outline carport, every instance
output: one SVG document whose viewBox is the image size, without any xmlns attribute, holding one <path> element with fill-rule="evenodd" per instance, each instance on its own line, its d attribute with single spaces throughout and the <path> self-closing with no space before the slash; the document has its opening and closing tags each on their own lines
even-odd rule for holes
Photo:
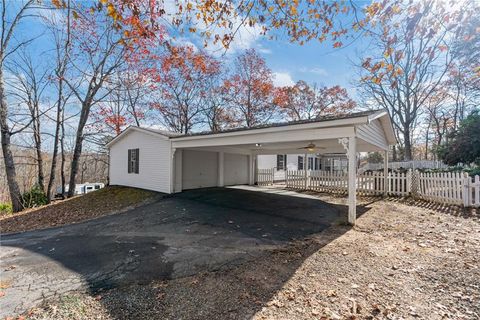
<svg viewBox="0 0 480 320">
<path fill-rule="evenodd" d="M 233 129 L 215 133 L 201 133 L 170 137 L 171 145 L 171 171 L 170 188 L 171 192 L 180 192 L 187 189 L 243 184 L 255 185 L 256 157 L 263 154 L 273 154 L 346 153 L 348 160 L 348 202 L 349 208 L 348 219 L 349 223 L 354 224 L 356 219 L 356 191 L 357 153 L 377 151 L 387 153 L 389 146 L 396 143 L 389 115 L 383 111 L 376 110 L 360 112 L 348 115 L 323 117 L 311 120 L 272 124 L 250 128 Z"/>
</svg>

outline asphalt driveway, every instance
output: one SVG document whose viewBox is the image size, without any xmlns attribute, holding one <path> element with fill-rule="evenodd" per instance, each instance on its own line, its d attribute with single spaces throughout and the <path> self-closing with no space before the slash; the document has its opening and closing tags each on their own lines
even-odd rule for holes
<svg viewBox="0 0 480 320">
<path fill-rule="evenodd" d="M 176 278 L 194 274 L 199 272 L 217 270 L 253 259 L 271 249 L 286 245 L 292 239 L 305 237 L 319 232 L 332 225 L 345 221 L 347 207 L 327 203 L 319 200 L 289 192 L 247 187 L 239 188 L 214 188 L 187 191 L 126 212 L 68 226 L 2 236 L 0 252 L 0 273 L 5 295 L 0 298 L 0 318 L 25 311 L 44 298 L 78 289 L 96 290 L 127 284 L 148 282 L 152 280 Z"/>
</svg>

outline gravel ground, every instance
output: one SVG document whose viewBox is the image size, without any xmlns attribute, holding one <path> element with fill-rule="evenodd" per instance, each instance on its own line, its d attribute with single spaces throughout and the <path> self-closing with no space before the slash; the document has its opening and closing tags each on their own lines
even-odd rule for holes
<svg viewBox="0 0 480 320">
<path fill-rule="evenodd" d="M 133 285 L 95 293 L 73 293 L 47 301 L 23 316 L 30 319 L 287 319 L 480 319 L 480 221 L 478 212 L 462 210 L 458 208 L 437 206 L 424 202 L 392 199 L 363 201 L 370 210 L 359 218 L 356 227 L 334 226 L 310 238 L 294 242 L 282 249 L 270 252 L 252 262 L 230 269 L 174 280 Z M 341 202 L 345 199 L 319 195 L 324 201 Z"/>
</svg>

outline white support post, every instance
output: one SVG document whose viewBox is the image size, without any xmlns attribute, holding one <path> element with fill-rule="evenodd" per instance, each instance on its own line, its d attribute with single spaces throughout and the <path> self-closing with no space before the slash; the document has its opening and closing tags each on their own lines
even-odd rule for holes
<svg viewBox="0 0 480 320">
<path fill-rule="evenodd" d="M 249 175 L 249 185 L 254 185 L 255 177 L 255 156 L 252 152 L 252 154 L 248 155 L 248 165 L 249 171 L 248 169 Z"/>
<path fill-rule="evenodd" d="M 308 158 L 306 152 L 304 155 L 303 165 L 304 173 L 304 189 L 307 190 L 308 188 L 308 175 L 307 177 L 308 171 Z"/>
<path fill-rule="evenodd" d="M 339 139 L 339 143 L 345 148 L 347 152 L 348 164 L 348 221 L 351 225 L 355 225 L 356 221 L 356 177 L 357 173 L 356 158 L 356 140 L 355 136 L 351 136 L 351 137 Z"/>
<path fill-rule="evenodd" d="M 349 180 L 348 187 L 349 207 L 348 222 L 353 225 L 355 225 L 356 219 L 356 174 L 357 170 L 356 165 L 356 137 L 349 137 L 349 146 L 347 151 L 348 153 L 348 166 Z"/>
<path fill-rule="evenodd" d="M 176 149 L 175 153 L 174 154 L 174 161 L 173 159 L 175 173 L 173 177 L 173 178 L 175 182 L 173 191 L 176 193 L 178 192 L 182 192 L 182 188 L 183 188 L 182 184 L 183 162 L 183 150 L 181 149 Z"/>
<path fill-rule="evenodd" d="M 225 152 L 222 151 L 218 152 L 218 179 L 217 186 L 220 187 L 224 187 L 224 153 Z"/>
<path fill-rule="evenodd" d="M 175 192 L 177 174 L 176 173 L 176 156 L 175 158 L 176 150 L 178 149 L 172 148 L 170 160 L 170 179 L 169 192 L 170 194 Z"/>
<path fill-rule="evenodd" d="M 386 196 L 387 196 L 388 190 L 388 150 L 384 151 L 384 186 L 383 195 Z"/>
</svg>

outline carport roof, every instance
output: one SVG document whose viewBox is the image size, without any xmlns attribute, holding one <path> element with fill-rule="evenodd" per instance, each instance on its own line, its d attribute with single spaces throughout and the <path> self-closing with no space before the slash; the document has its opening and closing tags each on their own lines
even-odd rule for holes
<svg viewBox="0 0 480 320">
<path fill-rule="evenodd" d="M 323 116 L 313 119 L 284 122 L 272 123 L 254 126 L 228 129 L 215 132 L 208 131 L 186 134 L 181 134 L 169 131 L 135 126 L 130 126 L 106 145 L 108 147 L 114 144 L 130 131 L 135 130 L 161 136 L 165 139 L 169 139 L 174 140 L 179 139 L 198 138 L 233 133 L 240 133 L 250 131 L 255 131 L 262 132 L 262 129 L 269 129 L 280 128 L 290 126 L 304 125 L 331 122 L 331 127 L 336 126 L 355 125 L 357 124 L 368 123 L 373 120 L 378 118 L 387 119 L 387 123 L 383 123 L 386 138 L 389 144 L 395 144 L 396 142 L 391 124 L 388 115 L 385 111 L 377 109 L 339 115 L 329 115 Z M 330 124 L 329 124 L 324 127 L 330 127 Z"/>
<path fill-rule="evenodd" d="M 248 127 L 242 127 L 222 130 L 214 132 L 207 131 L 178 135 L 170 138 L 176 138 L 193 136 L 197 136 L 218 134 L 231 132 L 246 131 L 260 129 L 277 127 L 281 127 L 293 125 L 313 123 L 345 119 L 350 119 L 369 116 L 382 111 L 378 109 L 376 110 L 370 110 L 352 113 L 347 114 L 335 115 L 328 115 L 322 116 L 312 119 L 298 120 L 294 121 L 271 123 L 264 124 Z"/>
</svg>

